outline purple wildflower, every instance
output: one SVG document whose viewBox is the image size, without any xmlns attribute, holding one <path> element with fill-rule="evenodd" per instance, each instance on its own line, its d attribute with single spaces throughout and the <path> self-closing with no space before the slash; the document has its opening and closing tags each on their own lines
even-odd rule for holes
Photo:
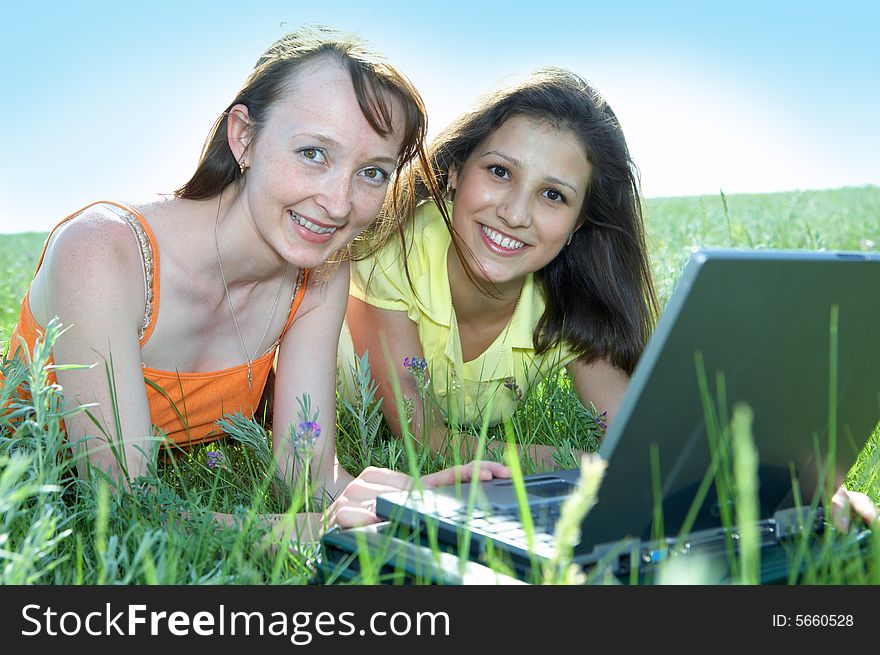
<svg viewBox="0 0 880 655">
<path fill-rule="evenodd" d="M 426 371 L 428 365 L 426 359 L 418 356 L 412 356 L 410 357 L 405 357 L 403 361 L 404 365 L 410 372 L 416 380 L 420 394 L 425 395 L 429 384 L 429 380 Z"/>
<path fill-rule="evenodd" d="M 504 386 L 512 392 L 514 396 L 514 400 L 518 402 L 522 400 L 523 394 L 522 390 L 518 385 L 515 377 L 509 377 L 504 379 Z"/>
<path fill-rule="evenodd" d="M 223 462 L 224 458 L 222 453 L 218 451 L 210 451 L 206 453 L 207 464 L 208 468 L 212 469 L 219 465 Z"/>
<path fill-rule="evenodd" d="M 427 363 L 426 359 L 416 356 L 410 357 L 405 357 L 403 361 L 405 367 L 409 369 L 413 373 L 420 370 L 424 371 L 427 367 Z"/>
<path fill-rule="evenodd" d="M 607 411 L 605 411 L 600 414 L 594 416 L 594 420 L 597 425 L 603 429 L 608 429 L 607 418 Z"/>
<path fill-rule="evenodd" d="M 321 433 L 320 424 L 316 421 L 302 421 L 297 425 L 296 432 L 295 446 L 297 450 L 308 452 L 311 451 Z"/>
</svg>

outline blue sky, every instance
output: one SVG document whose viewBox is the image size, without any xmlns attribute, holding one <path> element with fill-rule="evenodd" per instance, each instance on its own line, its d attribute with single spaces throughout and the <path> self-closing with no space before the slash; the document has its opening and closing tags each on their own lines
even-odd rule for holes
<svg viewBox="0 0 880 655">
<path fill-rule="evenodd" d="M 621 119 L 647 196 L 779 191 L 880 184 L 880 46 L 876 39 L 880 2 L 755 1 L 701 2 L 574 1 L 441 3 L 404 2 L 187 0 L 44 2 L 32 0 L 3 7 L 4 39 L 0 40 L 0 114 L 5 145 L 0 161 L 0 233 L 48 229 L 62 217 L 97 198 L 140 200 L 173 190 L 190 176 L 211 123 L 230 100 L 261 52 L 283 33 L 305 22 L 322 22 L 362 34 L 415 82 L 428 105 L 432 135 L 483 92 L 546 64 L 570 68 L 590 80 L 602 91 Z"/>
</svg>

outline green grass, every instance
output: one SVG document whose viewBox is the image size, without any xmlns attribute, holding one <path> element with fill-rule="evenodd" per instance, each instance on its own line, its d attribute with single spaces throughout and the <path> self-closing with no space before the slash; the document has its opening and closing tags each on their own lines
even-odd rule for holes
<svg viewBox="0 0 880 655">
<path fill-rule="evenodd" d="M 0 403 L 14 411 L 0 418 L 0 583 L 83 584 L 135 583 L 146 584 L 306 584 L 313 572 L 314 548 L 304 543 L 293 549 L 281 547 L 253 517 L 260 512 L 282 512 L 290 503 L 300 507 L 311 494 L 301 490 L 280 494 L 271 483 L 268 433 L 255 422 L 232 416 L 223 427 L 233 438 L 197 448 L 159 463 L 142 486 L 130 493 L 114 489 L 105 480 L 80 481 L 72 479 L 60 439 L 58 390 L 44 384 L 40 364 L 8 368 L 3 372 L 14 382 L 0 388 Z M 816 249 L 877 250 L 880 236 L 880 188 L 867 188 L 774 194 L 648 200 L 646 211 L 649 243 L 661 304 L 666 302 L 691 251 L 699 246 Z M 567 375 L 561 373 L 538 386 L 523 402 L 509 427 L 489 430 L 489 437 L 560 446 L 559 466 L 576 466 L 571 449 L 596 450 L 601 434 L 589 411 L 580 406 Z M 340 408 L 338 419 L 339 457 L 353 474 L 370 465 L 428 472 L 453 464 L 406 441 L 392 439 L 369 401 L 369 387 L 360 385 L 366 402 Z M 34 270 L 44 234 L 0 236 L 0 342 L 6 339 Z M 880 547 L 875 544 L 873 557 L 859 559 L 857 568 L 832 555 L 809 564 L 807 582 L 878 583 Z M 876 432 L 849 475 L 848 484 L 880 501 L 880 451 Z M 745 479 L 754 464 L 748 460 L 748 420 L 736 412 L 732 429 L 722 426 L 719 437 L 732 439 L 728 478 Z M 561 582 L 584 581 L 567 567 L 564 548 L 545 579 Z M 578 517 L 592 502 L 584 490 L 564 526 L 567 535 L 577 531 Z M 754 548 L 744 548 L 739 568 L 745 583 L 754 580 Z M 241 529 L 218 525 L 210 516 L 211 511 L 229 512 L 241 517 Z M 16 382 L 29 379 L 34 399 L 16 405 Z M 753 496 L 746 484 L 736 484 L 737 499 L 746 517 Z M 377 580 L 379 573 L 367 571 L 357 582 Z M 531 461 L 518 462 L 524 473 L 536 470 Z M 673 566 L 661 581 L 676 580 Z M 492 564 L 504 571 L 503 561 Z"/>
<path fill-rule="evenodd" d="M 17 320 L 23 296 L 27 289 L 37 265 L 43 242 L 46 237 L 44 233 L 22 233 L 13 235 L 0 235 L 0 342 L 7 340 L 9 332 L 14 326 Z"/>
<path fill-rule="evenodd" d="M 665 303 L 689 255 L 697 247 L 768 248 L 781 249 L 875 251 L 880 249 L 880 186 L 831 190 L 749 195 L 722 195 L 649 200 L 646 207 L 649 248 L 661 303 Z"/>
</svg>

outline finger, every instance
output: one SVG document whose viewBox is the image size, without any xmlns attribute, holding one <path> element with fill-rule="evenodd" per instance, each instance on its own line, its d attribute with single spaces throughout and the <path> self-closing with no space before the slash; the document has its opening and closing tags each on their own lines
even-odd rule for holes
<svg viewBox="0 0 880 655">
<path fill-rule="evenodd" d="M 489 480 L 495 478 L 508 478 L 512 476 L 508 467 L 498 462 L 482 462 L 478 473 L 480 480 Z"/>
<path fill-rule="evenodd" d="M 358 527 L 375 523 L 379 520 L 374 511 L 363 507 L 354 506 L 350 506 L 340 507 L 336 513 L 335 519 L 337 524 L 342 528 L 347 528 Z"/>
<path fill-rule="evenodd" d="M 481 463 L 481 468 L 491 471 L 492 477 L 499 478 L 511 478 L 511 472 L 509 467 L 499 462 L 489 461 Z"/>
<path fill-rule="evenodd" d="M 473 465 L 458 465 L 428 475 L 422 476 L 421 480 L 426 487 L 431 487 L 451 485 L 458 481 L 470 481 L 473 470 Z"/>
<path fill-rule="evenodd" d="M 877 519 L 877 508 L 871 499 L 866 495 L 862 493 L 852 492 L 848 493 L 850 507 L 851 511 L 861 518 L 869 525 Z"/>
<path fill-rule="evenodd" d="M 423 477 L 422 481 L 427 486 L 440 486 L 453 484 L 457 481 L 466 482 L 473 480 L 487 481 L 496 477 L 501 478 L 510 478 L 509 468 L 497 462 L 481 462 L 475 467 L 474 463 L 455 466 Z"/>
<path fill-rule="evenodd" d="M 373 467 L 367 467 L 356 479 L 362 480 L 369 483 L 386 485 L 394 487 L 404 490 L 411 488 L 413 480 L 410 476 L 404 473 L 385 468 Z"/>
<path fill-rule="evenodd" d="M 831 513 L 832 523 L 839 531 L 846 532 L 849 528 L 849 497 L 847 492 L 844 488 L 840 488 L 833 496 L 831 500 Z"/>
<path fill-rule="evenodd" d="M 347 486 L 340 497 L 353 502 L 359 502 L 366 500 L 374 499 L 381 494 L 396 492 L 401 491 L 400 487 L 383 484 L 378 484 L 370 483 L 360 479 L 356 479 Z"/>
<path fill-rule="evenodd" d="M 430 474 L 425 475 L 420 478 L 422 485 L 427 488 L 430 488 L 438 486 L 445 486 L 454 483 L 455 477 L 450 475 L 449 469 Z"/>
</svg>

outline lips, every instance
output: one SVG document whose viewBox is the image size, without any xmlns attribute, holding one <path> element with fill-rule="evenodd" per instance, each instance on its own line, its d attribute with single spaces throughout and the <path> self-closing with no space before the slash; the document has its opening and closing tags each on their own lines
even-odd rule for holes
<svg viewBox="0 0 880 655">
<path fill-rule="evenodd" d="M 338 228 L 334 226 L 327 227 L 316 224 L 294 212 L 289 211 L 289 214 L 294 223 L 317 235 L 333 234 Z"/>
<path fill-rule="evenodd" d="M 520 241 L 496 231 L 486 226 L 481 224 L 480 228 L 484 238 L 485 239 L 502 251 L 513 253 L 522 250 L 526 244 Z"/>
<path fill-rule="evenodd" d="M 323 225 L 314 222 L 292 211 L 288 211 L 294 230 L 298 235 L 301 240 L 314 244 L 321 245 L 328 243 L 333 237 L 339 226 Z"/>
</svg>

